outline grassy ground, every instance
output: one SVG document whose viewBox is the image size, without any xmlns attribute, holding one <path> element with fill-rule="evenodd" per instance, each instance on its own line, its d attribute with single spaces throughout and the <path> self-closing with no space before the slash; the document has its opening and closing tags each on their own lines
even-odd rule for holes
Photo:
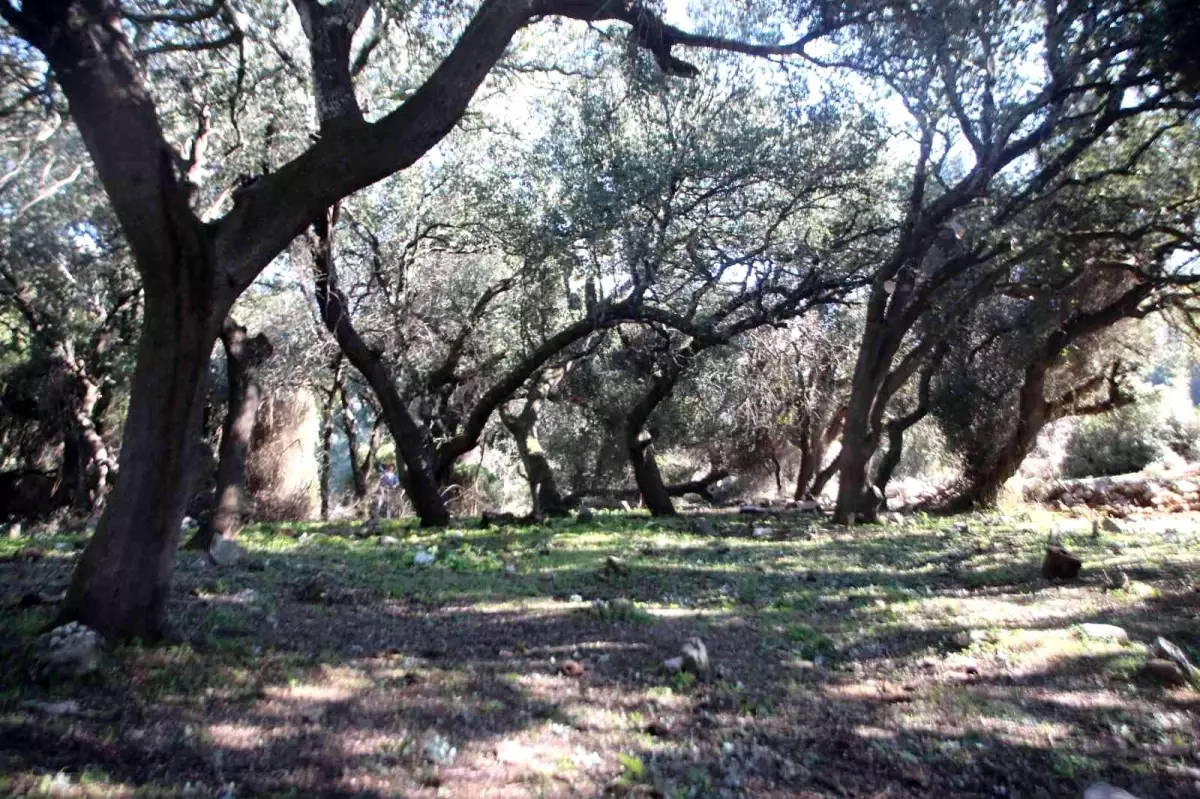
<svg viewBox="0 0 1200 799">
<path fill-rule="evenodd" d="M 0 540 L 0 795 L 123 796 L 557 796 L 597 794 L 687 796 L 1075 796 L 1091 781 L 1106 780 L 1146 797 L 1195 796 L 1200 784 L 1200 692 L 1145 682 L 1137 673 L 1156 634 L 1200 655 L 1200 518 L 1177 516 L 1093 539 L 1090 523 L 1052 517 L 915 519 L 903 526 L 836 528 L 792 514 L 758 518 L 713 514 L 703 535 L 692 517 L 664 523 L 633 515 L 601 515 L 587 524 L 423 533 L 399 524 L 367 539 L 348 526 L 281 525 L 252 528 L 241 537 L 257 568 L 215 569 L 193 552 L 179 555 L 171 612 L 179 639 L 171 646 L 110 649 L 100 672 L 77 685 L 38 685 L 25 677 L 31 641 L 52 616 L 50 606 L 20 607 L 24 594 L 61 591 L 83 540 L 69 536 Z M 1040 554 L 1055 531 L 1086 564 L 1080 581 L 1056 586 L 1040 578 Z M 705 641 L 715 670 L 707 681 L 665 672 L 660 665 L 694 635 Z M 1086 639 L 1076 625 L 1093 620 L 1123 625 L 1131 642 Z M 1126 590 L 1106 591 L 1103 570 L 1133 578 Z M 596 610 L 593 599 L 632 601 L 618 612 Z M 413 563 L 418 550 L 436 555 L 431 565 Z"/>
</svg>

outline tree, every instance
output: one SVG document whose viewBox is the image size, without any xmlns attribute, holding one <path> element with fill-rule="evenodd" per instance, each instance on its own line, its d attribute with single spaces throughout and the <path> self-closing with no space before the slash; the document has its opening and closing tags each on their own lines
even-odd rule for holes
<svg viewBox="0 0 1200 799">
<path fill-rule="evenodd" d="M 319 128 L 315 141 L 278 170 L 246 183 L 225 215 L 206 221 L 191 206 L 207 114 L 199 114 L 200 128 L 186 157 L 167 140 L 152 90 L 113 0 L 57 0 L 19 5 L 3 0 L 0 16 L 45 59 L 62 91 L 126 237 L 145 289 L 144 323 L 123 440 L 123 478 L 77 568 L 60 615 L 79 619 L 111 637 L 158 638 L 166 626 L 165 610 L 193 440 L 199 429 L 208 357 L 235 300 L 290 241 L 347 195 L 413 164 L 451 130 L 518 30 L 541 17 L 558 16 L 597 22 L 611 20 L 630 26 L 639 45 L 650 51 L 665 72 L 692 76 L 696 69 L 674 55 L 677 45 L 722 48 L 757 54 L 793 54 L 844 20 L 820 18 L 797 44 L 758 47 L 715 37 L 693 35 L 667 26 L 640 3 L 484 1 L 451 50 L 417 89 L 395 109 L 368 123 L 355 96 L 351 45 L 370 6 L 369 0 L 343 0 L 327 6 L 301 0 L 295 3 L 307 34 Z M 175 39 L 141 51 L 144 57 L 213 50 L 225 45 L 245 48 L 244 21 L 222 2 L 194 12 L 126 11 L 129 24 L 224 26 L 222 33 L 198 40 Z"/>
<path fill-rule="evenodd" d="M 1185 118 L 1197 106 L 1172 73 L 1160 70 L 1146 52 L 1144 32 L 1158 22 L 1155 5 L 1130 2 L 1096 4 L 1050 3 L 1037 8 L 1005 0 L 983 0 L 968 5 L 895 7 L 876 19 L 871 31 L 860 33 L 858 50 L 836 62 L 890 87 L 909 112 L 917 150 L 909 177 L 902 182 L 892 242 L 881 255 L 866 301 L 866 318 L 856 360 L 840 454 L 837 519 L 874 519 L 881 503 L 870 466 L 888 427 L 888 404 L 942 346 L 946 333 L 998 284 L 1006 272 L 1046 245 L 1045 239 L 1014 242 L 1006 228 L 1023 214 L 1037 212 L 1061 189 L 1082 179 L 1094 191 L 1105 182 L 1103 172 L 1086 177 L 1070 171 L 1096 142 L 1151 112 Z M 942 325 L 920 325 L 930 308 L 940 307 Z"/>
<path fill-rule="evenodd" d="M 215 493 L 215 509 L 204 518 L 197 533 L 186 545 L 190 548 L 208 550 L 216 536 L 231 537 L 239 521 L 244 502 L 247 456 L 250 450 L 256 414 L 262 398 L 262 389 L 256 372 L 261 363 L 272 355 L 273 347 L 263 333 L 249 337 L 245 328 L 229 317 L 222 327 L 221 339 L 226 355 L 228 391 L 226 416 L 222 430 Z"/>
</svg>

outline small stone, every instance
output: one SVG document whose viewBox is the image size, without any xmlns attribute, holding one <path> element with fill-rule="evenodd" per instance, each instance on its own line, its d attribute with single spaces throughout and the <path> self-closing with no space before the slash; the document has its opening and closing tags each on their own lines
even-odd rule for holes
<svg viewBox="0 0 1200 799">
<path fill-rule="evenodd" d="M 694 520 L 691 524 L 691 528 L 695 533 L 706 536 L 713 536 L 717 535 L 717 529 L 711 520 L 702 517 Z"/>
<path fill-rule="evenodd" d="M 1140 798 L 1128 792 L 1105 783 L 1095 783 L 1088 787 L 1084 792 L 1083 799 L 1138 799 Z"/>
<path fill-rule="evenodd" d="M 399 539 L 393 536 L 381 536 L 378 542 L 380 546 L 399 546 L 401 543 Z"/>
<path fill-rule="evenodd" d="M 967 534 L 969 531 L 969 525 L 965 522 L 956 522 L 952 527 L 953 531 L 959 534 Z"/>
<path fill-rule="evenodd" d="M 565 660 L 559 667 L 559 672 L 564 676 L 572 678 L 577 678 L 582 677 L 585 672 L 584 666 L 576 660 Z"/>
<path fill-rule="evenodd" d="M 576 593 L 571 595 L 568 599 L 569 602 L 574 603 L 581 603 L 585 600 L 581 595 Z"/>
<path fill-rule="evenodd" d="M 243 548 L 230 538 L 218 534 L 214 539 L 208 551 L 209 559 L 216 565 L 223 568 L 231 568 L 237 566 L 243 559 L 246 553 Z"/>
<path fill-rule="evenodd" d="M 580 524 L 587 524 L 593 522 L 595 518 L 595 515 L 591 509 L 587 508 L 581 508 L 576 515 L 575 521 Z"/>
<path fill-rule="evenodd" d="M 1115 518 L 1107 517 L 1100 523 L 1100 529 L 1105 532 L 1120 534 L 1126 532 L 1125 526 Z"/>
<path fill-rule="evenodd" d="M 79 703 L 75 700 L 66 700 L 55 702 L 46 702 L 30 700 L 22 703 L 22 707 L 37 711 L 49 715 L 59 716 L 60 715 L 75 715 L 79 713 L 80 709 Z"/>
<path fill-rule="evenodd" d="M 97 632 L 76 622 L 72 622 L 55 629 L 40 638 L 40 650 L 37 657 L 37 670 L 43 677 L 75 679 L 86 675 L 96 670 L 99 664 L 99 657 L 102 640 Z"/>
<path fill-rule="evenodd" d="M 693 637 L 688 640 L 681 649 L 683 669 L 697 675 L 702 678 L 708 674 L 710 665 L 709 658 L 705 644 L 699 637 Z"/>
<path fill-rule="evenodd" d="M 677 673 L 683 670 L 684 662 L 684 658 L 680 656 L 667 659 L 663 661 L 663 668 L 670 673 Z"/>
<path fill-rule="evenodd" d="M 1146 662 L 1141 669 L 1141 674 L 1149 679 L 1161 684 L 1174 687 L 1185 685 L 1188 681 L 1187 676 L 1179 666 L 1170 660 L 1159 658 L 1155 658 Z"/>
<path fill-rule="evenodd" d="M 1112 640 L 1124 644 L 1129 642 L 1128 632 L 1117 625 L 1093 623 L 1085 623 L 1077 626 L 1082 637 L 1097 640 Z"/>
<path fill-rule="evenodd" d="M 754 527 L 752 531 L 752 537 L 757 538 L 762 538 L 770 536 L 773 531 L 768 527 Z"/>
<path fill-rule="evenodd" d="M 1189 680 L 1195 681 L 1200 675 L 1181 649 L 1164 637 L 1159 636 L 1155 640 L 1153 649 L 1156 656 L 1174 663 Z"/>
<path fill-rule="evenodd" d="M 453 762 L 457 755 L 457 749 L 443 736 L 436 732 L 429 732 L 423 739 L 421 750 L 425 760 L 436 765 L 447 765 Z"/>
<path fill-rule="evenodd" d="M 420 566 L 427 566 L 435 562 L 436 557 L 433 553 L 423 550 L 419 550 L 414 556 L 414 564 Z"/>
<path fill-rule="evenodd" d="M 610 555 L 605 558 L 605 563 L 603 568 L 605 572 L 611 575 L 622 574 L 625 570 L 625 565 L 617 556 Z"/>
</svg>

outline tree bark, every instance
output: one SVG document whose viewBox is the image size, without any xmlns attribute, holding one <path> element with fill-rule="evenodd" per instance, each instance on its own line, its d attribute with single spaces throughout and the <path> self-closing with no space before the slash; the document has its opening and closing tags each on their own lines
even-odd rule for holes
<svg viewBox="0 0 1200 799">
<path fill-rule="evenodd" d="M 328 393 L 326 391 L 320 438 L 320 512 L 321 520 L 328 520 L 331 504 L 332 454 L 332 446 L 335 418 L 335 403 L 342 385 L 342 376 L 344 356 L 339 351 L 335 357 L 332 366 L 332 380 Z"/>
<path fill-rule="evenodd" d="M 645 440 L 630 446 L 629 453 L 636 484 L 643 500 L 653 517 L 674 516 L 676 512 L 671 497 L 662 478 L 650 440 Z"/>
<path fill-rule="evenodd" d="M 216 480 L 215 501 L 212 513 L 203 520 L 196 534 L 185 546 L 189 549 L 208 550 L 216 536 L 232 537 L 241 519 L 245 492 L 247 455 L 250 449 L 256 414 L 262 399 L 262 389 L 254 370 L 274 352 L 272 346 L 264 334 L 248 337 L 246 329 L 229 317 L 223 324 L 221 338 L 227 357 L 228 405 L 222 431 Z"/>
<path fill-rule="evenodd" d="M 538 439 L 536 429 L 541 408 L 546 396 L 567 373 L 568 366 L 561 366 L 553 369 L 546 369 L 531 379 L 527 393 L 519 413 L 511 414 L 501 405 L 500 411 L 501 421 L 514 438 L 530 489 L 532 514 L 535 519 L 543 515 L 560 516 L 567 515 L 568 507 L 559 489 L 550 463 Z"/>
<path fill-rule="evenodd" d="M 203 307 L 188 302 L 164 303 L 148 294 L 143 335 L 133 379 L 130 405 L 123 438 L 121 475 L 96 532 L 79 560 L 59 616 L 60 620 L 78 620 L 110 638 L 156 640 L 166 633 L 166 606 L 182 517 L 185 509 L 205 393 L 209 357 L 217 336 L 218 323 L 207 317 Z"/>
</svg>

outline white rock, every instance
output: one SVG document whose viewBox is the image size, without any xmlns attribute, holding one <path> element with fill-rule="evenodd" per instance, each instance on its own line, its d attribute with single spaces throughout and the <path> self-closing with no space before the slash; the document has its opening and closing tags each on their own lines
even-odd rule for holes
<svg viewBox="0 0 1200 799">
<path fill-rule="evenodd" d="M 208 551 L 209 557 L 214 564 L 226 568 L 230 568 L 238 565 L 246 554 L 244 549 L 233 540 L 222 536 L 216 536 L 213 541 Z"/>
<path fill-rule="evenodd" d="M 1095 783 L 1087 788 L 1083 795 L 1084 799 L 1138 799 L 1140 798 L 1128 792 L 1105 783 Z"/>
<path fill-rule="evenodd" d="M 663 661 L 663 666 L 668 672 L 675 673 L 682 671 L 683 669 L 684 660 L 682 656 L 667 659 Z"/>
<path fill-rule="evenodd" d="M 1087 638 L 1099 640 L 1112 640 L 1122 643 L 1128 643 L 1129 640 L 1127 631 L 1120 627 L 1115 625 L 1094 623 L 1086 623 L 1077 625 L 1081 635 Z"/>
<path fill-rule="evenodd" d="M 432 564 L 436 558 L 434 554 L 427 551 L 421 550 L 414 555 L 414 565 L 425 566 Z"/>
</svg>

